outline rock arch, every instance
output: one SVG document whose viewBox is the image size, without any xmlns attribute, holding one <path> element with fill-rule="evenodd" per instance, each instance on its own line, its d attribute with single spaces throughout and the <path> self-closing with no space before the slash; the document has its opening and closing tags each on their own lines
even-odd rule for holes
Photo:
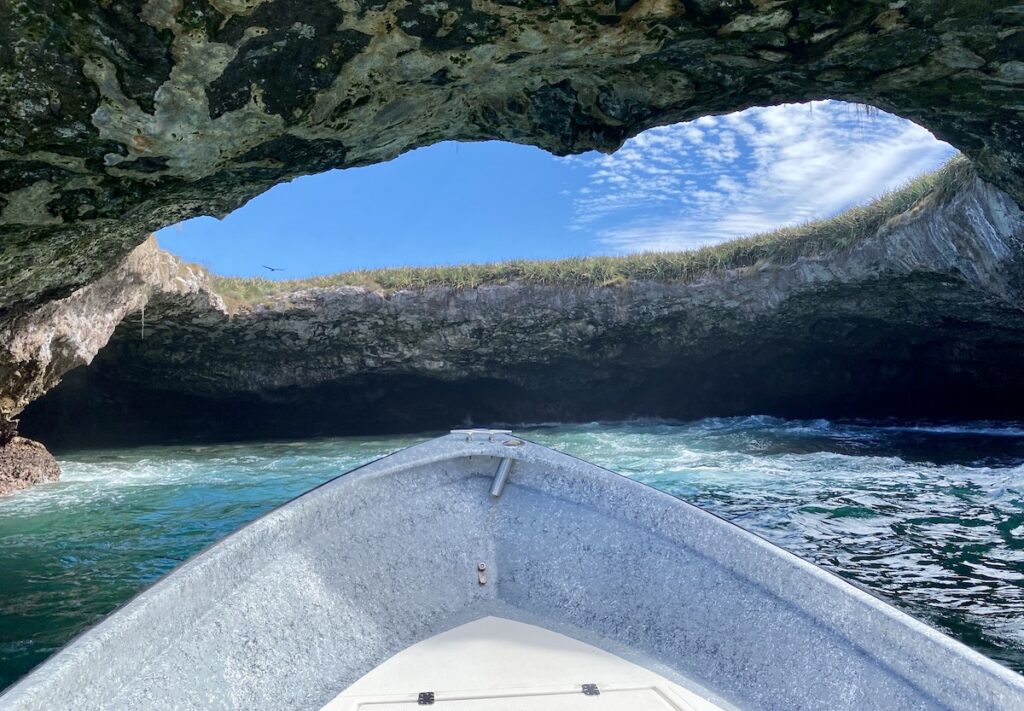
<svg viewBox="0 0 1024 711">
<path fill-rule="evenodd" d="M 873 105 L 923 124 L 973 159 L 982 177 L 1024 202 L 1024 6 L 1012 0 L 449 0 L 148 0 L 140 5 L 112 0 L 70 2 L 7 3 L 0 15 L 0 165 L 0 318 L 71 292 L 111 268 L 154 228 L 197 214 L 224 214 L 275 183 L 312 172 L 388 160 L 406 150 L 446 139 L 516 141 L 562 154 L 592 149 L 613 150 L 626 138 L 648 127 L 763 104 L 831 97 Z"/>
</svg>

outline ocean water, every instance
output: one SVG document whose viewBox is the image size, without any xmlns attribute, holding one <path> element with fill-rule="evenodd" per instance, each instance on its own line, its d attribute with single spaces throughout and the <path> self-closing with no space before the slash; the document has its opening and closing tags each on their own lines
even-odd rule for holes
<svg viewBox="0 0 1024 711">
<path fill-rule="evenodd" d="M 715 512 L 860 585 L 1011 668 L 1024 672 L 1024 426 L 1004 423 L 930 424 L 882 422 L 842 423 L 747 417 L 680 423 L 648 422 L 541 426 L 516 429 L 523 436 L 615 470 Z M 430 436 L 326 439 L 300 442 L 158 447 L 73 453 L 62 456 L 63 480 L 0 500 L 0 688 L 6 687 L 81 631 L 195 553 L 259 515 L 339 473 Z"/>
</svg>

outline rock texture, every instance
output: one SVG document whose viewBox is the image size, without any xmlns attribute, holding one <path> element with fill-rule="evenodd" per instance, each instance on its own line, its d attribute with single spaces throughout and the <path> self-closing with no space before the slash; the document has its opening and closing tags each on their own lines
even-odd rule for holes
<svg viewBox="0 0 1024 711">
<path fill-rule="evenodd" d="M 42 444 L 20 437 L 15 437 L 0 445 L 0 497 L 21 489 L 40 483 L 56 481 L 59 477 L 60 471 L 58 463 Z"/>
<path fill-rule="evenodd" d="M 0 441 L 13 435 L 17 417 L 27 404 L 54 387 L 65 373 L 79 366 L 90 363 L 98 351 L 105 346 L 116 328 L 128 314 L 136 314 L 141 321 L 148 301 L 156 297 L 172 297 L 181 307 L 208 308 L 224 308 L 219 298 L 211 292 L 205 272 L 193 266 L 183 264 L 173 256 L 158 249 L 155 239 L 151 238 L 134 250 L 113 270 L 98 280 L 65 298 L 48 303 L 0 323 Z"/>
<path fill-rule="evenodd" d="M 108 272 L 153 229 L 195 214 L 223 214 L 276 183 L 306 173 L 376 162 L 436 141 L 497 139 L 533 144 L 556 153 L 614 149 L 629 135 L 648 127 L 763 104 L 831 97 L 870 104 L 917 121 L 973 158 L 983 178 L 1024 202 L 1024 6 L 1017 0 L 451 0 L 436 3 L 405 0 L 38 0 L 2 3 L 0 15 L 0 319 L 65 296 Z"/>
<path fill-rule="evenodd" d="M 121 325 L 91 368 L 81 369 L 25 413 L 23 432 L 55 445 L 197 437 L 298 436 L 392 429 L 443 428 L 458 424 L 642 416 L 681 417 L 760 413 L 810 417 L 876 415 L 1024 417 L 1024 308 L 1024 215 L 1009 195 L 973 176 L 955 194 L 934 192 L 849 248 L 787 263 L 767 262 L 685 283 L 630 282 L 604 287 L 563 287 L 516 283 L 466 290 L 431 288 L 386 294 L 350 286 L 300 291 L 228 314 L 219 299 L 164 290 L 149 297 L 144 338 L 136 315 Z"/>
</svg>

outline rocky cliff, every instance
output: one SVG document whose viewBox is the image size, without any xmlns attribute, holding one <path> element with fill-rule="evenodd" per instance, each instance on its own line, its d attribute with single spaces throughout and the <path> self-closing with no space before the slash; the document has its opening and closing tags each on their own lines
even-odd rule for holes
<svg viewBox="0 0 1024 711">
<path fill-rule="evenodd" d="M 873 105 L 916 121 L 968 154 L 986 180 L 1024 202 L 1024 10 L 1018 0 L 453 0 L 438 3 L 403 0 L 35 0 L 0 3 L 0 320 L 66 296 L 111 270 L 154 229 L 197 214 L 222 215 L 278 182 L 307 173 L 377 162 L 436 141 L 497 139 L 532 144 L 557 153 L 615 149 L 627 137 L 652 126 L 761 105 L 828 97 Z"/>
<path fill-rule="evenodd" d="M 68 371 L 90 363 L 128 314 L 144 314 L 147 303 L 154 297 L 172 297 L 180 304 L 192 304 L 196 309 L 220 305 L 220 299 L 211 291 L 205 271 L 183 264 L 173 256 L 158 249 L 155 240 L 149 239 L 130 253 L 117 267 L 96 281 L 64 298 L 49 302 L 0 322 L 0 495 L 37 482 L 55 480 L 59 475 L 59 467 L 51 455 L 39 444 L 16 436 L 18 417 L 25 406 L 54 387 Z M 69 414 L 72 423 L 77 415 Z"/>
<path fill-rule="evenodd" d="M 0 324 L 0 429 L 9 436 L 13 433 L 13 423 L 27 404 L 54 387 L 65 373 L 79 366 L 89 364 L 128 314 L 137 313 L 141 320 L 151 299 L 171 299 L 181 308 L 224 308 L 219 298 L 211 291 L 206 273 L 158 249 L 155 239 L 151 238 L 138 247 L 113 270 L 98 280 L 65 298 L 48 303 Z"/>
<path fill-rule="evenodd" d="M 1024 352 L 1024 216 L 1010 196 L 968 172 L 954 187 L 936 188 L 851 243 L 791 257 L 784 239 L 744 266 L 692 275 L 683 281 L 620 279 L 610 284 L 492 283 L 468 289 L 438 286 L 389 291 L 350 286 L 301 289 L 228 310 L 198 274 L 151 250 L 137 256 L 163 267 L 159 279 L 131 276 L 133 294 L 149 283 L 144 327 L 138 312 L 123 321 L 90 367 L 77 369 L 60 387 L 25 411 L 23 432 L 49 443 L 70 445 L 199 437 L 300 436 L 414 428 L 438 429 L 458 424 L 640 416 L 687 417 L 759 412 L 793 416 L 1024 416 L 1024 374 L 1018 365 Z M 38 372 L 55 372 L 66 365 L 37 366 Z M 120 307 L 110 322 L 132 309 Z"/>
</svg>

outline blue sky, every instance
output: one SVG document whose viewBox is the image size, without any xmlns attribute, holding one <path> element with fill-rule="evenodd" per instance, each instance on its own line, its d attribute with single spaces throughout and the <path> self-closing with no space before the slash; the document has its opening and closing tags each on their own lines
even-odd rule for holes
<svg viewBox="0 0 1024 711">
<path fill-rule="evenodd" d="M 866 201 L 946 162 L 955 151 L 922 128 L 890 115 L 839 102 L 828 101 L 754 109 L 645 131 L 611 155 L 591 153 L 559 159 L 535 148 L 503 143 L 444 143 L 410 152 L 388 163 L 304 177 L 273 188 L 221 220 L 202 216 L 159 231 L 158 240 L 166 249 L 221 274 L 293 278 L 363 268 L 625 253 L 645 250 L 688 249 L 837 213 Z M 264 264 L 284 270 L 270 275 Z"/>
</svg>

